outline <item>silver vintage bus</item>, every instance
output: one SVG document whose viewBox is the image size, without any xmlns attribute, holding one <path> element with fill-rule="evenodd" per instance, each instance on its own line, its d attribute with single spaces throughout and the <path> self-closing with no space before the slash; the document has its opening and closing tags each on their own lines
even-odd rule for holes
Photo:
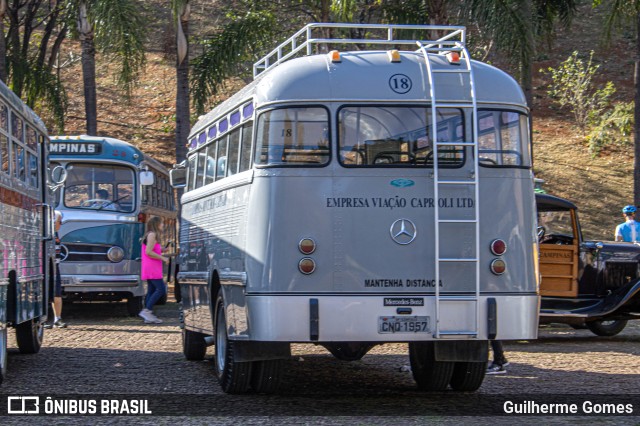
<svg viewBox="0 0 640 426">
<path fill-rule="evenodd" d="M 537 337 L 539 295 L 536 256 L 535 212 L 527 104 L 518 83 L 497 68 L 469 59 L 463 27 L 384 25 L 310 24 L 254 65 L 255 80 L 199 120 L 190 133 L 188 161 L 172 170 L 172 185 L 185 187 L 180 228 L 180 281 L 184 314 L 183 348 L 186 359 L 203 359 L 208 343 L 215 343 L 215 370 L 224 392 L 271 392 L 277 388 L 292 342 L 321 344 L 341 360 L 359 360 L 372 346 L 389 342 L 408 342 L 413 375 L 420 389 L 469 391 L 479 388 L 485 375 L 489 339 L 529 339 Z M 367 33 L 367 39 L 349 39 L 349 31 Z M 322 38 L 320 30 L 330 28 L 334 38 Z"/>
<path fill-rule="evenodd" d="M 15 328 L 18 347 L 21 353 L 37 353 L 41 347 L 43 336 L 43 325 L 47 315 L 50 285 L 52 286 L 55 249 L 53 245 L 53 211 L 51 207 L 51 192 L 48 183 L 48 138 L 47 131 L 41 119 L 0 81 L 0 217 L 0 320 L 0 383 L 6 374 L 7 362 L 7 326 Z"/>
<path fill-rule="evenodd" d="M 146 291 L 144 284 L 140 279 L 141 239 L 144 232 L 144 225 L 150 214 L 164 218 L 169 240 L 175 241 L 175 226 L 177 214 L 175 209 L 173 191 L 169 184 L 168 171 L 164 166 L 129 143 L 114 138 L 83 136 L 57 136 L 51 138 L 51 163 L 66 168 L 67 176 L 65 184 L 56 193 L 56 209 L 62 213 L 62 225 L 59 232 L 62 250 L 60 268 L 62 280 L 63 296 L 66 300 L 90 300 L 113 301 L 126 300 L 129 315 L 136 316 L 142 308 L 142 301 Z"/>
</svg>

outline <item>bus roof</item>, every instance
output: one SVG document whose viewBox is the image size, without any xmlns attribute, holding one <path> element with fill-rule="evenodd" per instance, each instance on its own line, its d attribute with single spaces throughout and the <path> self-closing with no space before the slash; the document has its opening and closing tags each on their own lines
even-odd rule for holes
<svg viewBox="0 0 640 426">
<path fill-rule="evenodd" d="M 430 103 L 430 88 L 427 68 L 423 54 L 415 51 L 400 51 L 400 62 L 390 62 L 388 50 L 340 52 L 340 62 L 333 62 L 328 53 L 292 59 L 258 75 L 254 81 L 200 119 L 192 129 L 192 136 L 200 132 L 220 117 L 252 98 L 256 109 L 271 103 L 314 103 L 331 102 L 352 103 L 369 102 L 390 103 Z M 506 73 L 490 65 L 476 61 L 471 61 L 478 104 L 507 104 L 527 108 L 526 100 L 518 83 Z M 446 71 L 433 75 L 439 102 L 453 103 L 457 102 L 466 103 L 471 102 L 471 87 L 460 84 L 460 74 L 451 71 L 460 70 L 461 65 L 449 63 L 445 55 L 429 53 L 432 69 Z M 391 83 L 393 78 L 407 78 L 411 88 L 405 94 L 392 91 Z"/>
<path fill-rule="evenodd" d="M 161 171 L 166 171 L 167 168 L 158 161 L 143 153 L 140 149 L 129 143 L 115 138 L 99 136 L 79 135 L 77 136 L 51 136 L 51 144 L 50 155 L 52 159 L 67 158 L 72 158 L 88 160 L 99 158 L 123 161 L 130 163 L 137 166 L 141 165 L 143 162 Z M 100 148 L 95 148 L 95 143 L 99 143 Z"/>
<path fill-rule="evenodd" d="M 45 135 L 49 135 L 44 123 L 40 117 L 28 106 L 11 90 L 0 80 L 0 93 L 2 97 L 10 103 L 13 108 L 18 111 L 32 124 L 37 127 L 39 131 Z"/>
</svg>

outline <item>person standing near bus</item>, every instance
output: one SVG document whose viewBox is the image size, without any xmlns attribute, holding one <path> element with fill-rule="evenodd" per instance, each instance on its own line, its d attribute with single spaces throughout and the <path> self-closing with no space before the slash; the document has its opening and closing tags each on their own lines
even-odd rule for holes
<svg viewBox="0 0 640 426">
<path fill-rule="evenodd" d="M 144 319 L 144 323 L 153 323 L 158 324 L 163 322 L 153 314 L 153 307 L 166 293 L 166 286 L 163 279 L 163 262 L 169 263 L 169 258 L 162 255 L 162 247 L 160 241 L 162 232 L 164 227 L 160 217 L 151 217 L 147 223 L 147 230 L 142 240 L 142 248 L 141 279 L 147 281 L 147 293 L 145 300 L 144 308 L 140 311 L 139 316 Z"/>
<path fill-rule="evenodd" d="M 635 219 L 635 215 L 637 210 L 635 206 L 631 205 L 627 205 L 622 209 L 623 217 L 625 218 L 625 222 L 617 226 L 615 230 L 615 241 L 636 242 L 640 241 L 640 224 Z"/>
<path fill-rule="evenodd" d="M 55 222 L 54 220 L 55 234 L 56 255 L 55 264 L 55 276 L 53 289 L 52 306 L 54 314 L 54 320 L 52 324 L 45 324 L 45 328 L 66 328 L 67 324 L 63 322 L 61 318 L 62 312 L 62 293 L 61 276 L 59 266 L 60 261 L 59 256 L 61 248 L 60 245 L 61 244 L 58 233 L 62 222 L 62 213 L 56 210 L 55 213 Z"/>
</svg>

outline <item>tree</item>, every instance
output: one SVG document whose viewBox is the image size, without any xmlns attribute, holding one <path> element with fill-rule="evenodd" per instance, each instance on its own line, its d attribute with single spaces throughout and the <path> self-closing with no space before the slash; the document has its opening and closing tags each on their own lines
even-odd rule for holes
<svg viewBox="0 0 640 426">
<path fill-rule="evenodd" d="M 551 40 L 555 23 L 559 20 L 565 25 L 569 24 L 576 11 L 577 0 L 469 0 L 461 3 L 461 12 L 470 23 L 477 24 L 488 37 L 494 40 L 497 48 L 505 53 L 517 63 L 518 67 L 519 80 L 530 108 L 532 107 L 532 88 L 533 64 L 537 44 Z"/>
<path fill-rule="evenodd" d="M 96 47 L 110 59 L 115 60 L 119 65 L 118 82 L 129 96 L 133 84 L 145 64 L 145 54 L 144 43 L 146 39 L 146 29 L 141 13 L 141 5 L 135 0 L 67 0 L 71 2 L 69 10 L 75 10 L 77 21 L 77 27 L 82 49 L 82 63 L 87 135 L 97 135 L 97 103 L 95 61 Z"/>
<path fill-rule="evenodd" d="M 640 3 L 636 0 L 615 0 L 605 3 L 609 6 L 608 15 L 604 30 L 605 42 L 611 39 L 613 32 L 621 30 L 631 24 L 634 28 L 636 44 L 635 54 L 634 81 L 634 186 L 634 205 L 640 205 Z M 601 0 L 593 0 L 593 7 L 598 7 L 603 3 Z"/>
<path fill-rule="evenodd" d="M 190 106 L 189 83 L 189 29 L 190 7 L 189 0 L 172 0 L 172 8 L 176 29 L 176 42 L 177 48 L 176 71 L 177 88 L 176 93 L 176 128 L 175 132 L 176 154 L 176 162 L 179 163 L 186 158 L 187 149 L 186 146 L 190 129 Z"/>
</svg>

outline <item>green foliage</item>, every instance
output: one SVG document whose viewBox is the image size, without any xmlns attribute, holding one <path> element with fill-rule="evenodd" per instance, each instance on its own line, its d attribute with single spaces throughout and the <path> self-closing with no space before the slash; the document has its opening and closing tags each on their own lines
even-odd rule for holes
<svg viewBox="0 0 640 426">
<path fill-rule="evenodd" d="M 202 55 L 192 60 L 191 91 L 194 105 L 198 114 L 204 113 L 205 107 L 209 98 L 218 93 L 221 86 L 226 79 L 233 76 L 244 77 L 251 75 L 253 60 L 261 53 L 272 47 L 272 40 L 276 38 L 278 26 L 274 14 L 264 11 L 250 12 L 243 16 L 233 16 L 229 24 L 224 27 L 220 33 L 202 43 L 203 51 Z"/>
<path fill-rule="evenodd" d="M 90 14 L 94 24 L 96 43 L 99 49 L 119 64 L 118 83 L 129 95 L 134 83 L 145 64 L 145 45 L 147 28 L 141 14 L 141 4 L 135 0 L 96 0 L 91 5 Z"/>
<path fill-rule="evenodd" d="M 603 147 L 615 144 L 623 146 L 632 146 L 631 136 L 634 128 L 634 103 L 619 103 L 611 110 L 606 112 L 597 122 L 586 137 L 589 145 L 589 149 L 593 156 L 597 156 Z"/>
<path fill-rule="evenodd" d="M 552 80 L 548 93 L 561 108 L 568 108 L 572 112 L 577 125 L 583 135 L 587 132 L 589 126 L 597 124 L 606 110 L 610 107 L 611 97 L 615 92 L 614 83 L 608 82 L 603 88 L 595 89 L 593 79 L 600 65 L 591 64 L 594 52 L 592 51 L 587 62 L 580 58 L 575 50 L 571 56 L 556 68 L 549 67 L 548 71 Z"/>
</svg>

